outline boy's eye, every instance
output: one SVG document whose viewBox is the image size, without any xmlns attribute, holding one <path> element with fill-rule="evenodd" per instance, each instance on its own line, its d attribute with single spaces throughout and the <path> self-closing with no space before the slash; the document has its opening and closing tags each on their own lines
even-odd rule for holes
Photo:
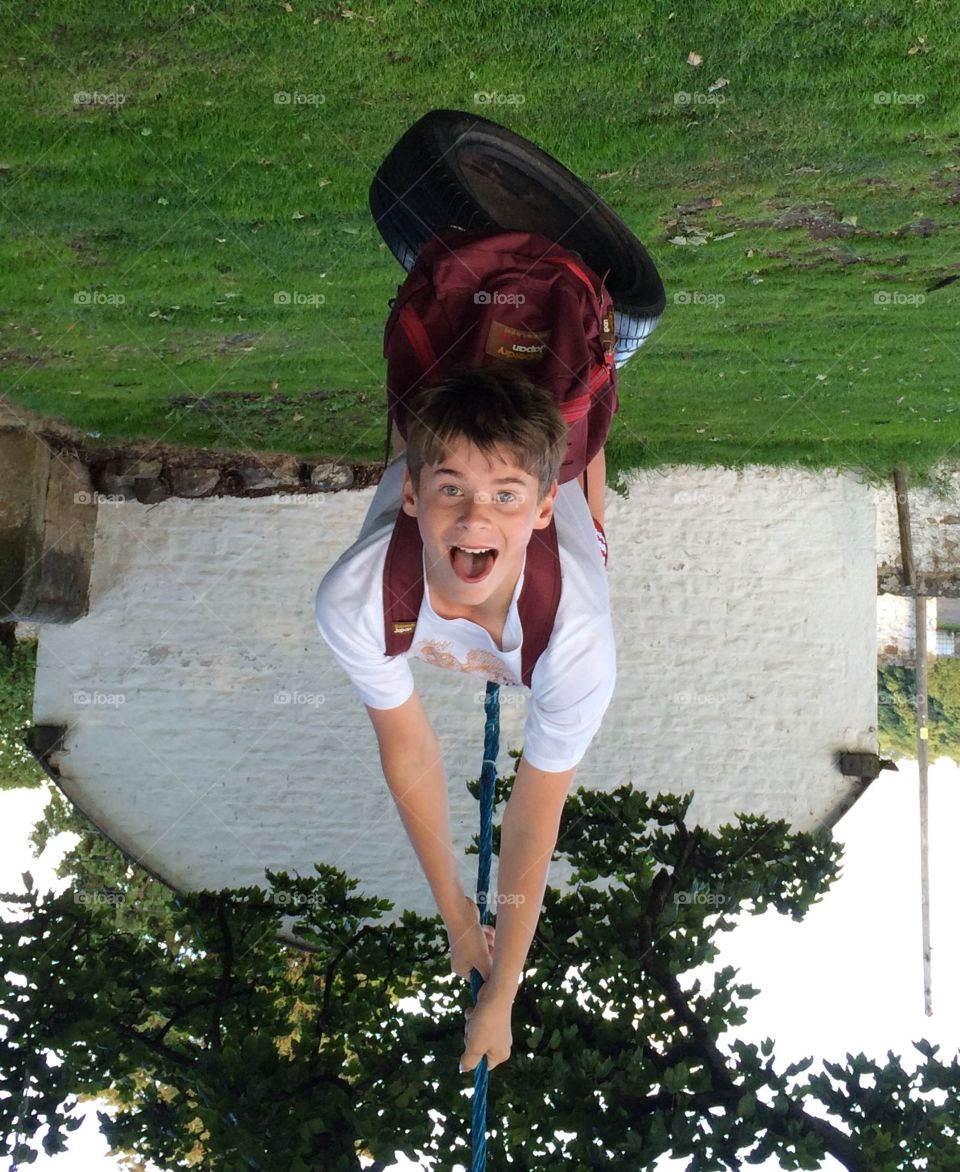
<svg viewBox="0 0 960 1172">
<path fill-rule="evenodd" d="M 448 484 L 441 486 L 440 490 L 441 494 L 450 496 L 458 494 L 460 490 L 457 486 Z"/>
<path fill-rule="evenodd" d="M 503 490 L 497 494 L 497 499 L 502 503 L 514 503 L 515 499 L 516 499 L 514 494 L 508 490 Z"/>
</svg>

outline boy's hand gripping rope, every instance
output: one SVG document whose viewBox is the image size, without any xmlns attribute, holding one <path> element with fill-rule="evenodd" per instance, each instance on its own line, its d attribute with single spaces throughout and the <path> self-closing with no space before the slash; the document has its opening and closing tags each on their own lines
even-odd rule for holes
<svg viewBox="0 0 960 1172">
<path fill-rule="evenodd" d="M 488 681 L 486 685 L 484 755 L 480 779 L 480 824 L 477 899 L 481 926 L 490 922 L 489 899 L 490 873 L 492 850 L 492 821 L 497 758 L 499 750 L 499 685 Z M 487 1059 L 484 1055 L 474 1069 L 474 1092 L 472 1110 L 472 1159 L 471 1172 L 484 1172 L 486 1164 L 486 1114 L 488 1079 Z M 477 969 L 471 969 L 471 986 L 473 1002 L 476 1006 L 483 980 Z"/>
</svg>

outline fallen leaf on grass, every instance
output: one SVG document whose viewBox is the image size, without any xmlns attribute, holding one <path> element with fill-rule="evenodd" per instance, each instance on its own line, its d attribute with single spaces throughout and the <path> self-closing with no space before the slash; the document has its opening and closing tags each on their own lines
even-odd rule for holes
<svg viewBox="0 0 960 1172">
<path fill-rule="evenodd" d="M 692 51 L 688 54 L 687 63 L 692 66 L 698 66 L 702 64 L 702 57 L 697 53 Z"/>
</svg>

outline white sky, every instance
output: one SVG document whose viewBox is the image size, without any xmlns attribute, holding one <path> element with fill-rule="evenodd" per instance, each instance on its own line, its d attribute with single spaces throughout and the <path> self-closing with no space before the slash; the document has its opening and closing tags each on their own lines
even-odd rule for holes
<svg viewBox="0 0 960 1172">
<path fill-rule="evenodd" d="M 882 1060 L 890 1048 L 909 1066 L 915 1065 L 911 1040 L 923 1037 L 942 1044 L 947 1061 L 960 1045 L 960 942 L 956 929 L 955 893 L 960 891 L 960 855 L 952 839 L 960 820 L 960 768 L 944 758 L 930 768 L 930 846 L 933 979 L 933 1017 L 924 1017 L 920 933 L 918 784 L 916 762 L 899 761 L 899 773 L 884 772 L 835 829 L 847 849 L 843 873 L 831 892 L 798 923 L 774 913 L 748 919 L 725 938 L 717 964 L 739 967 L 741 980 L 762 990 L 748 1005 L 748 1019 L 737 1035 L 755 1043 L 772 1036 L 778 1067 L 806 1055 L 842 1061 L 847 1051 Z M 32 859 L 27 838 L 46 801 L 46 791 L 0 791 L 0 824 L 3 828 L 0 861 L 0 891 L 22 890 L 21 872 L 30 870 L 38 887 L 49 889 L 59 852 L 49 848 L 41 860 Z M 114 1168 L 91 1107 L 91 1117 L 70 1138 L 70 1151 L 52 1159 L 40 1154 L 32 1167 L 67 1172 Z M 657 1169 L 684 1170 L 686 1162 L 663 1159 Z M 396 1172 L 410 1172 L 419 1166 L 406 1161 L 394 1165 Z M 828 1159 L 825 1169 L 841 1167 Z"/>
</svg>

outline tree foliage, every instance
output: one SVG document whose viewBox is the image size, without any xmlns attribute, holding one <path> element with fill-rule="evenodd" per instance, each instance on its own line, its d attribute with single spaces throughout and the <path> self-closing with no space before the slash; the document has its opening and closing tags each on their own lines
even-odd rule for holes
<svg viewBox="0 0 960 1172">
<path fill-rule="evenodd" d="M 0 642 L 0 789 L 19 787 L 35 788 L 41 784 L 43 773 L 24 744 L 24 733 L 32 721 L 32 706 L 36 660 L 36 644 L 31 642 Z"/>
<path fill-rule="evenodd" d="M 912 668 L 883 664 L 878 670 L 878 698 L 880 755 L 914 759 L 916 754 L 916 671 Z M 928 716 L 929 734 L 928 753 L 931 761 L 945 756 L 960 764 L 960 658 L 938 657 L 928 669 Z"/>
<path fill-rule="evenodd" d="M 56 898 L 31 890 L 16 898 L 23 919 L 0 924 L 3 971 L 14 974 L 5 999 L 6 1034 L 0 1046 L 6 1150 L 28 1163 L 42 1122 L 51 1124 L 47 1150 L 63 1150 L 78 1096 L 107 1093 L 119 1114 L 99 1118 L 112 1145 L 165 1168 L 355 1170 L 366 1153 L 380 1172 L 402 1154 L 433 1157 L 440 1170 L 469 1164 L 469 1098 L 456 1067 L 469 988 L 450 974 L 442 924 L 405 912 L 392 925 L 381 922 L 389 903 L 357 894 L 355 881 L 327 865 L 307 879 L 271 874 L 271 888 L 174 896 L 135 869 L 99 837 L 86 833 L 63 864 L 74 885 Z M 664 1152 L 689 1159 L 688 1168 L 703 1172 L 778 1157 L 783 1168 L 816 1168 L 829 1151 L 848 1169 L 950 1168 L 960 1115 L 960 1068 L 921 1040 L 922 1064 L 912 1073 L 891 1053 L 884 1064 L 855 1054 L 812 1071 L 812 1059 L 781 1067 L 768 1039 L 760 1047 L 727 1037 L 755 992 L 729 966 L 698 980 L 690 972 L 717 957 L 717 937 L 742 913 L 779 912 L 799 921 L 837 875 L 840 848 L 826 835 L 789 834 L 786 825 L 746 815 L 717 834 L 685 825 L 688 800 L 621 788 L 609 794 L 580 790 L 567 800 L 556 851 L 574 868 L 571 890 L 549 889 L 514 1011 L 514 1053 L 490 1078 L 488 1167 L 596 1169 L 649 1167 Z M 60 802 L 36 839 L 80 823 Z M 276 938 L 292 916 L 311 952 L 292 950 Z M 498 780 L 498 797 L 508 795 L 511 778 Z"/>
</svg>

